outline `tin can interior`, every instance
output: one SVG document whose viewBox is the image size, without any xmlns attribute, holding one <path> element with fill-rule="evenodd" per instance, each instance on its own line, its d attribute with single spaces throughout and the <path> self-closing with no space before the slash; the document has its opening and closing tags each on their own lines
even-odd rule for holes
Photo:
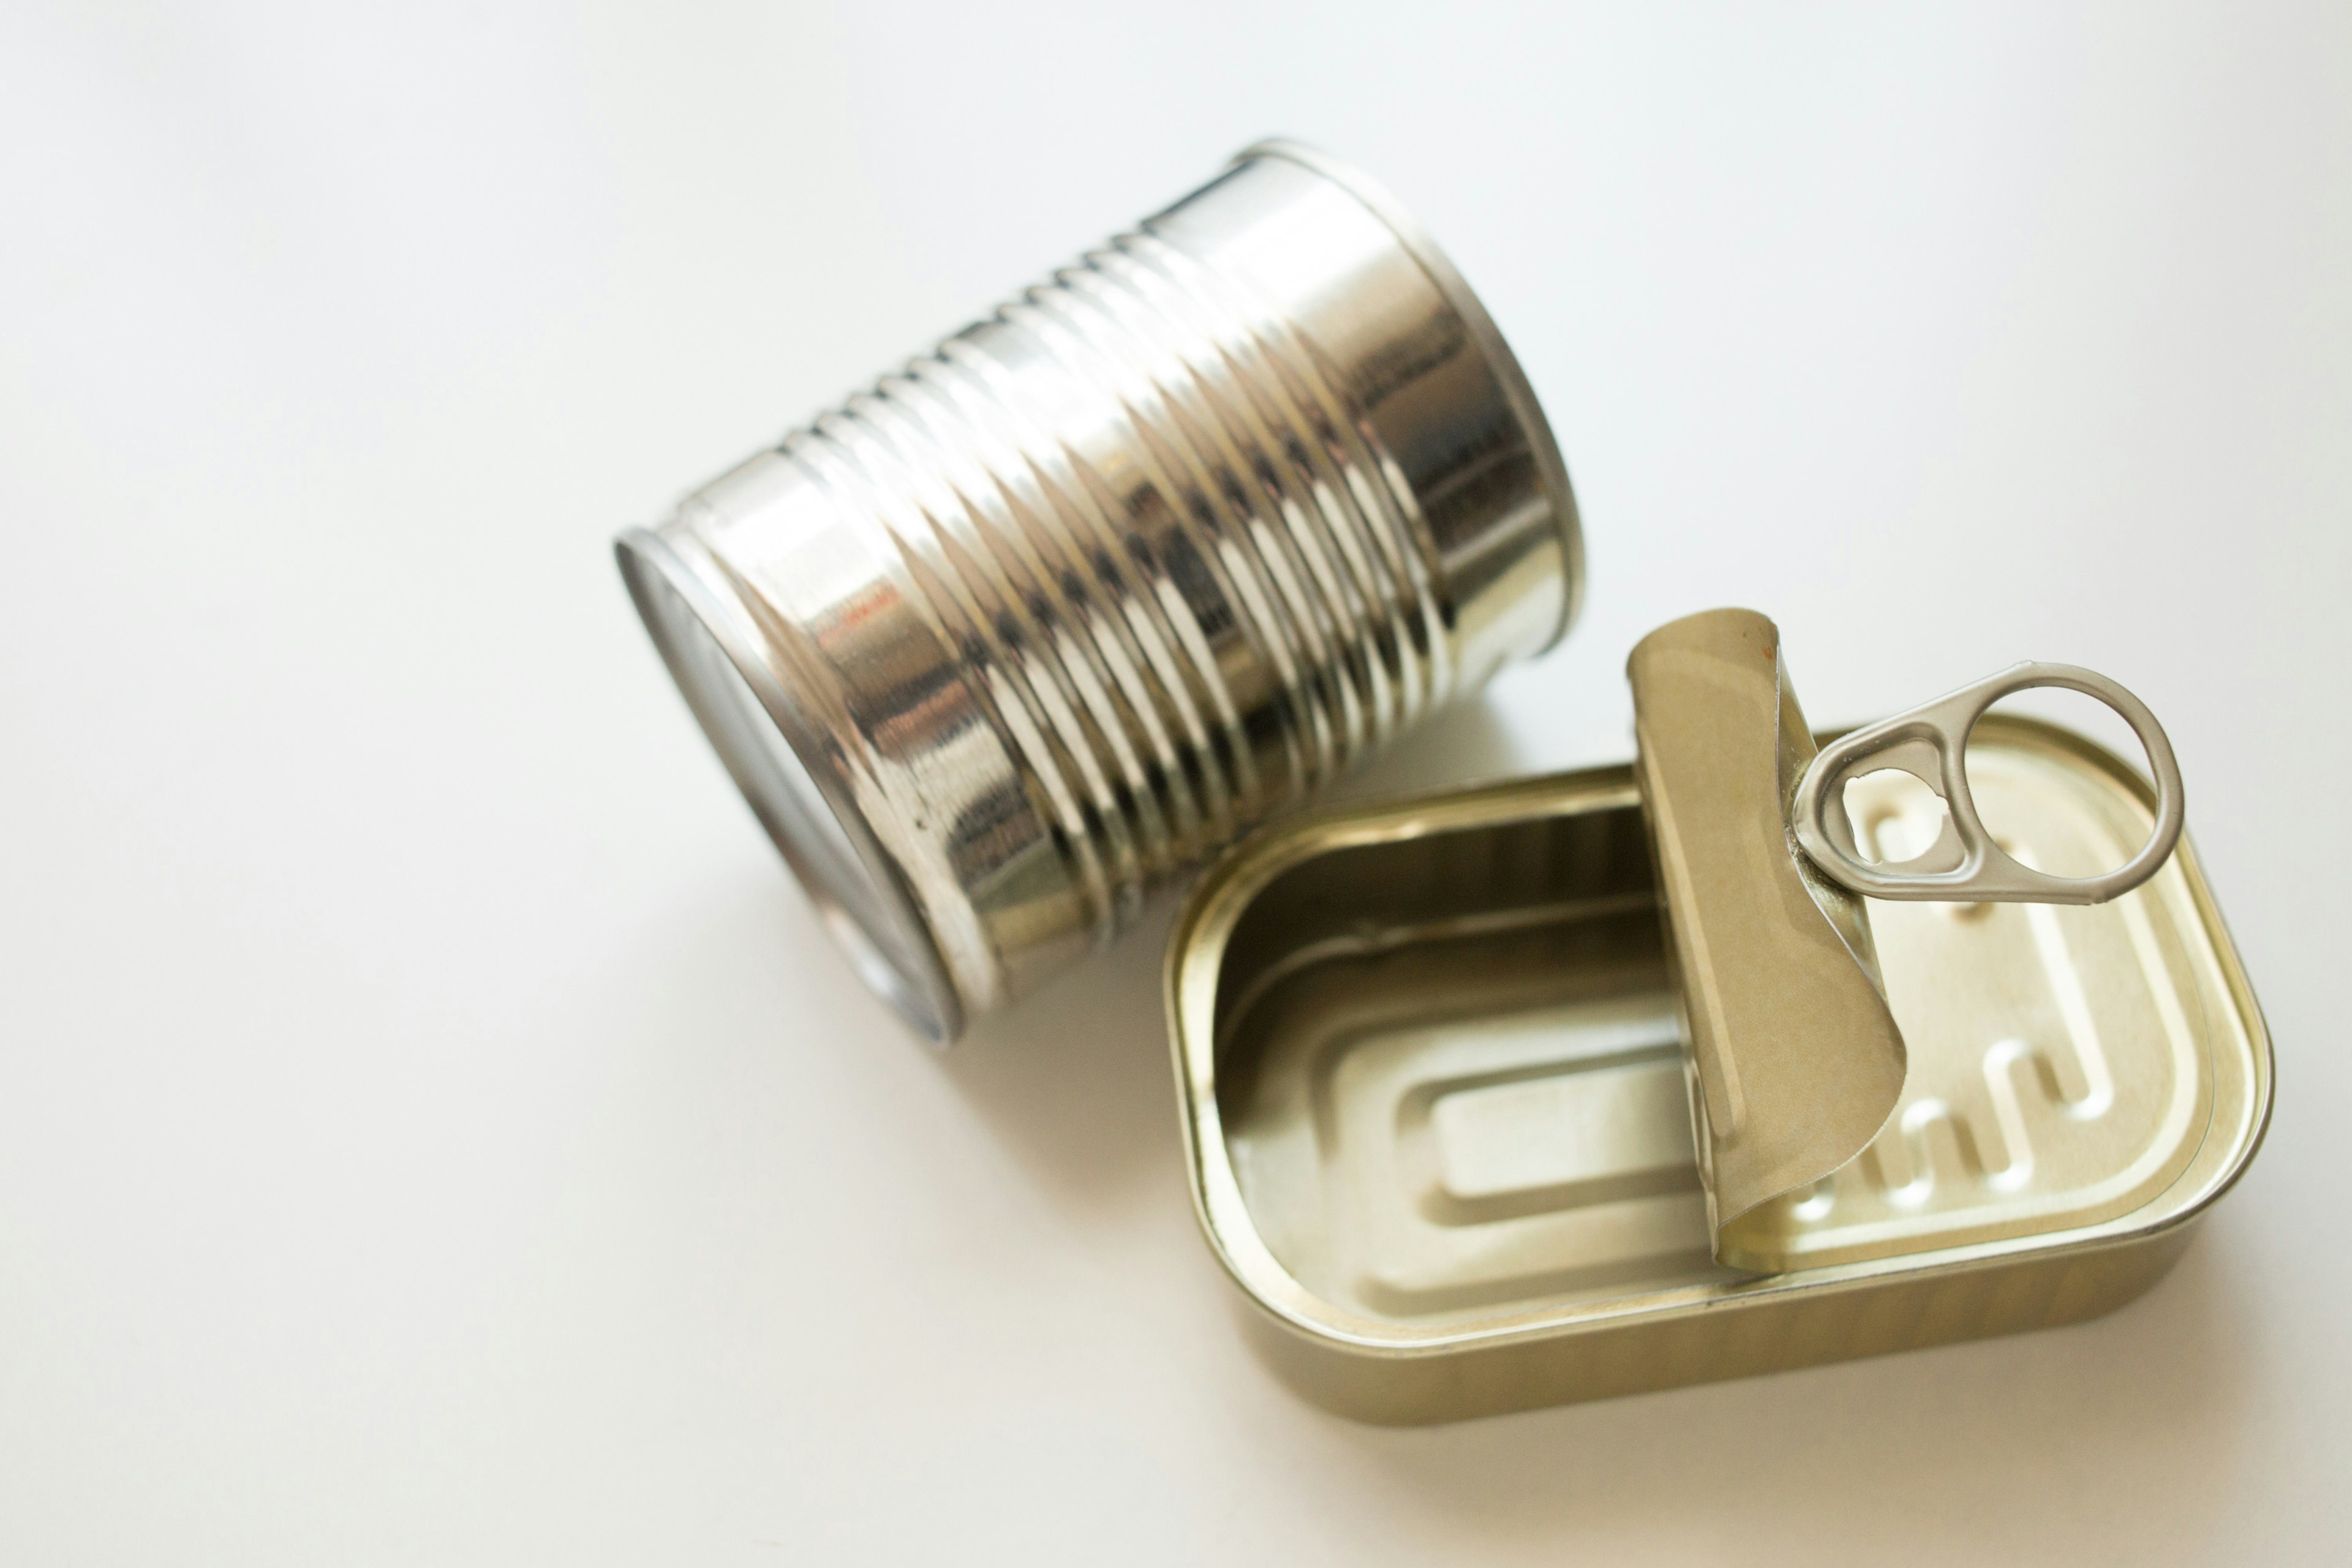
<svg viewBox="0 0 2352 1568">
<path fill-rule="evenodd" d="M 1216 1093 L 1224 1139 L 1257 1235 L 1298 1284 L 1345 1316 L 1425 1327 L 1475 1322 L 1538 1300 L 1554 1306 L 1643 1289 L 1734 1278 L 1713 1263 L 1706 1208 L 1692 1141 L 1675 1001 L 1640 812 L 1628 795 L 1613 807 L 1350 847 L 1307 860 L 1267 887 L 1237 925 L 1229 946 Z"/>
<path fill-rule="evenodd" d="M 840 798 L 845 786 L 819 783 L 831 769 L 782 685 L 750 649 L 756 645 L 731 626 L 724 600 L 656 536 L 637 531 L 621 537 L 615 553 L 638 612 L 689 707 L 742 795 L 814 902 L 825 924 L 863 980 L 926 1039 L 937 1045 L 951 1037 L 959 1018 L 958 1005 L 921 921 L 854 808 Z"/>
</svg>

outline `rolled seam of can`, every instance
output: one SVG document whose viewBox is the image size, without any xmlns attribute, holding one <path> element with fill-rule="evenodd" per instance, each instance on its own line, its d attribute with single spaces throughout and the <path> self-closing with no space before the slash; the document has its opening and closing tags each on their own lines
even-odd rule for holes
<svg viewBox="0 0 2352 1568">
<path fill-rule="evenodd" d="M 1246 150 L 1223 175 L 692 495 L 659 530 L 623 534 L 618 557 L 645 623 L 734 778 L 871 985 L 934 1041 L 1108 940 L 1134 917 L 1149 887 L 1312 791 L 1421 715 L 1565 633 L 1582 587 L 1580 530 L 1565 468 L 1524 375 L 1475 298 L 1415 224 L 1364 177 L 1312 151 L 1274 142 Z"/>
</svg>

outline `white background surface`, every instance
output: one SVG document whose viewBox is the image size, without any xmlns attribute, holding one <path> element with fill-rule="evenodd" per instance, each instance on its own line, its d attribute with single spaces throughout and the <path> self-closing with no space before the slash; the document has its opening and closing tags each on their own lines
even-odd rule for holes
<svg viewBox="0 0 2352 1568">
<path fill-rule="evenodd" d="M 0 1528 L 8 1564 L 918 1562 L 2213 1562 L 2342 1560 L 2348 1530 L 2345 823 L 2352 491 L 2352 27 L 2342 6 L 1575 9 L 1245 5 L 131 9 L 14 5 L 0 22 Z M 1275 131 L 1315 140 L 1370 167 L 1421 213 L 1488 300 L 1553 416 L 1586 510 L 1592 595 L 1572 642 L 1374 772 L 1365 789 L 1625 756 L 1624 651 L 1663 618 L 1730 601 L 1776 615 L 1812 718 L 1864 719 L 2027 656 L 2090 663 L 2126 679 L 2165 717 L 2187 772 L 2195 832 L 2276 1032 L 2281 1100 L 2267 1149 L 2173 1277 L 2114 1319 L 2050 1333 L 1423 1432 L 1354 1427 L 1299 1405 L 1247 1355 L 1187 1205 L 1157 996 L 1158 927 L 938 1062 L 858 993 L 698 738 L 628 610 L 605 542 L 801 416 Z"/>
</svg>

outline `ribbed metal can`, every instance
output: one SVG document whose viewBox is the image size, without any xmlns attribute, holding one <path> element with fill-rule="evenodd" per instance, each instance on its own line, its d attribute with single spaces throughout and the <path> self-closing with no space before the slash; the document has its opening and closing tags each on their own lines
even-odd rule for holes
<svg viewBox="0 0 2352 1568">
<path fill-rule="evenodd" d="M 647 628 L 730 773 L 868 984 L 935 1042 L 1114 937 L 1156 885 L 1317 788 L 1435 707 L 1559 638 L 1574 616 L 1583 576 L 1577 514 L 1564 466 L 1525 376 L 1468 287 L 1413 221 L 1365 177 L 1309 149 L 1271 142 L 1246 150 L 1218 177 L 688 497 L 667 523 L 619 538 L 619 563 Z"/>
</svg>

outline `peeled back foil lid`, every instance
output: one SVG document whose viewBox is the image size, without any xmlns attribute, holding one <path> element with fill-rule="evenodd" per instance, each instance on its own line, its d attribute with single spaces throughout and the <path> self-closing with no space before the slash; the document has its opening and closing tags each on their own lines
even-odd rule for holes
<svg viewBox="0 0 2352 1568">
<path fill-rule="evenodd" d="M 1732 1267 L 1775 1273 L 1792 1262 L 1767 1200 L 1824 1179 L 1867 1147 L 1892 1113 L 1906 1084 L 1906 1045 L 1883 994 L 1863 900 L 1822 877 L 1798 847 L 1790 826 L 1791 799 L 1816 749 L 1789 682 L 1774 623 L 1752 610 L 1721 609 L 1683 618 L 1649 634 L 1629 657 L 1639 752 L 1637 773 L 1664 895 L 1685 1034 L 1696 1145 L 1717 1260 Z"/>
</svg>

